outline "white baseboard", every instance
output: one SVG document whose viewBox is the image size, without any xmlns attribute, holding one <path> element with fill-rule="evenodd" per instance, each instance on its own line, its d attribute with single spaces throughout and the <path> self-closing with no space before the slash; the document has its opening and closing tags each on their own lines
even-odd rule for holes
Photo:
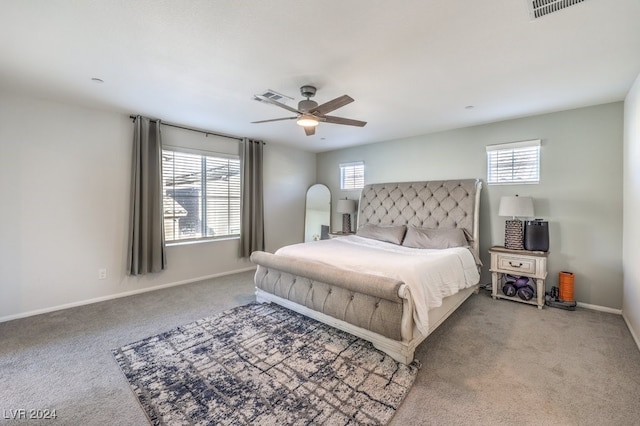
<svg viewBox="0 0 640 426">
<path fill-rule="evenodd" d="M 255 270 L 255 266 L 250 267 L 206 276 L 189 279 L 171 283 L 140 289 L 84 300 L 56 306 L 30 311 L 8 316 L 0 317 L 0 323 L 22 318 L 43 314 L 66 309 L 115 299 L 144 293 L 191 283 L 248 271 Z"/>
<path fill-rule="evenodd" d="M 622 316 L 626 324 L 628 329 L 630 332 L 638 348 L 640 351 L 640 339 L 632 327 L 631 324 L 626 316 L 623 311 Z"/>
<path fill-rule="evenodd" d="M 577 302 L 577 306 L 582 308 L 594 310 L 609 313 L 620 315 L 622 315 L 622 310 L 620 309 L 616 309 L 602 306 L 589 304 L 581 302 Z"/>
</svg>

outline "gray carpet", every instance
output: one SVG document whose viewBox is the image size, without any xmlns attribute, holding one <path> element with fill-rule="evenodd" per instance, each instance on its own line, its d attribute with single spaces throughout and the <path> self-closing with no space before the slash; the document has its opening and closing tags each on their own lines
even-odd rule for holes
<svg viewBox="0 0 640 426">
<path fill-rule="evenodd" d="M 640 424 L 640 352 L 620 316 L 581 309 L 572 312 L 548 308 L 541 311 L 532 306 L 502 300 L 494 301 L 484 291 L 470 299 L 418 348 L 417 357 L 423 364 L 412 388 L 391 422 L 396 425 L 494 425 L 498 424 L 595 425 L 629 425 Z M 24 420 L 23 424 L 144 425 L 148 421 L 109 350 L 255 300 L 250 272 L 4 323 L 0 323 L 0 424 L 22 423 L 5 419 L 2 413 L 18 409 L 56 409 L 56 421 Z"/>
</svg>

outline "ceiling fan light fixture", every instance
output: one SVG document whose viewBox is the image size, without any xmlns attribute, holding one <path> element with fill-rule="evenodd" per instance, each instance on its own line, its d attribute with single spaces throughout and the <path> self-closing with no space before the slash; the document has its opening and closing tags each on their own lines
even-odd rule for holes
<svg viewBox="0 0 640 426">
<path fill-rule="evenodd" d="M 306 127 L 313 127 L 318 126 L 319 122 L 315 116 L 307 114 L 305 114 L 298 118 L 296 122 L 299 126 Z"/>
<path fill-rule="evenodd" d="M 287 120 L 296 120 L 297 125 L 303 127 L 306 136 L 314 136 L 316 127 L 321 123 L 319 122 L 362 127 L 368 124 L 363 121 L 334 116 L 325 115 L 354 101 L 354 99 L 347 95 L 343 95 L 320 105 L 316 102 L 309 99 L 315 95 L 316 89 L 314 86 L 301 86 L 301 94 L 308 99 L 299 101 L 297 109 L 282 102 L 274 97 L 278 96 L 274 91 L 268 91 L 263 94 L 258 94 L 254 95 L 254 99 L 280 107 L 295 114 L 294 116 L 265 120 L 255 121 L 251 123 L 262 123 Z"/>
</svg>

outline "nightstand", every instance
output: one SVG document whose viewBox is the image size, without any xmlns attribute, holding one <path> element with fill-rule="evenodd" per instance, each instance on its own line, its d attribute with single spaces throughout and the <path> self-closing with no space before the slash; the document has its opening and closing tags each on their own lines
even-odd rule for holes
<svg viewBox="0 0 640 426">
<path fill-rule="evenodd" d="M 547 252 L 520 250 L 513 250 L 498 246 L 494 246 L 489 250 L 491 257 L 491 263 L 490 270 L 492 274 L 492 295 L 493 299 L 500 298 L 535 305 L 541 310 L 544 305 L 545 287 L 544 283 L 547 275 Z M 502 276 L 506 274 L 529 277 L 535 282 L 537 298 L 528 301 L 516 296 L 512 297 L 505 295 L 499 287 Z"/>
</svg>

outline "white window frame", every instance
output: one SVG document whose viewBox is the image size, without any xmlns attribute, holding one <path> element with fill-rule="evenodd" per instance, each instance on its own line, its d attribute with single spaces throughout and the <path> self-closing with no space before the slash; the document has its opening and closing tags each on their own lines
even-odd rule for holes
<svg viewBox="0 0 640 426">
<path fill-rule="evenodd" d="M 163 146 L 163 206 L 166 241 L 167 245 L 236 238 L 240 237 L 240 204 L 241 194 L 240 171 L 240 156 L 214 152 L 197 150 L 171 146 Z M 221 164 L 228 160 L 227 170 L 220 179 L 197 180 L 190 184 L 184 184 L 184 188 L 193 187 L 199 187 L 197 220 L 195 224 L 193 232 L 183 231 L 179 219 L 187 214 L 187 209 L 183 208 L 177 200 L 170 195 L 168 190 L 171 185 L 167 185 L 167 177 L 175 181 L 178 177 L 192 179 L 193 175 L 203 175 L 207 169 L 207 159 Z M 174 153 L 201 157 L 201 170 L 188 176 L 185 174 L 176 176 L 176 170 L 171 171 L 165 170 L 167 163 L 166 157 Z M 207 191 L 207 185 L 217 181 L 227 181 L 226 193 L 227 199 L 225 208 L 224 203 L 211 206 L 212 193 L 208 199 L 202 197 L 202 191 Z M 214 228 L 219 228 L 212 216 L 207 214 L 207 209 L 219 208 L 222 206 L 222 214 L 226 216 L 222 223 L 227 222 L 226 231 L 216 233 Z"/>
<path fill-rule="evenodd" d="M 487 158 L 487 183 L 491 185 L 514 184 L 538 184 L 540 180 L 540 151 L 541 141 L 539 140 L 532 140 L 492 145 L 486 146 Z"/>
<path fill-rule="evenodd" d="M 354 162 L 343 163 L 339 164 L 340 172 L 340 189 L 344 191 L 351 190 L 358 190 L 364 187 L 365 170 L 363 161 L 356 161 Z"/>
</svg>

